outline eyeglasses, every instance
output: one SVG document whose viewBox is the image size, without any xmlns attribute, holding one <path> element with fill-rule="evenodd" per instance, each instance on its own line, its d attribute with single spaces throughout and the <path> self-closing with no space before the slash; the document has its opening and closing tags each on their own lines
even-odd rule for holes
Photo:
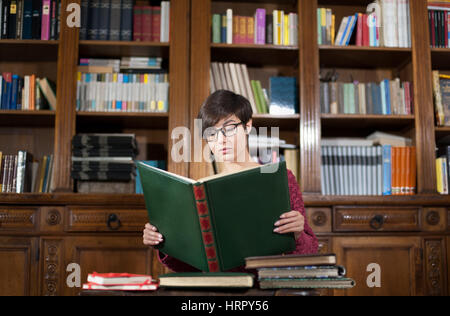
<svg viewBox="0 0 450 316">
<path fill-rule="evenodd" d="M 207 142 L 213 142 L 217 141 L 218 132 L 221 131 L 224 136 L 226 137 L 230 137 L 235 135 L 237 130 L 237 127 L 242 124 L 245 124 L 242 122 L 238 123 L 236 123 L 227 125 L 222 127 L 223 128 L 216 129 L 212 127 L 206 129 L 204 136 Z"/>
</svg>

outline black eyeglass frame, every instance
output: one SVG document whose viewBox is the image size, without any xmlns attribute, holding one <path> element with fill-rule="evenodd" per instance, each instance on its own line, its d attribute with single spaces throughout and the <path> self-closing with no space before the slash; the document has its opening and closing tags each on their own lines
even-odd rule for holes
<svg viewBox="0 0 450 316">
<path fill-rule="evenodd" d="M 208 142 L 213 142 L 217 141 L 217 137 L 220 130 L 225 137 L 230 137 L 235 135 L 238 127 L 240 124 L 245 125 L 245 123 L 241 121 L 242 122 L 236 123 L 228 124 L 217 129 L 212 127 L 211 127 L 206 130 L 213 130 L 216 132 L 207 136 L 208 135 L 204 135 L 204 139 Z M 227 135 L 226 132 L 225 128 L 230 126 L 234 126 L 234 127 L 230 134 Z M 214 137 L 214 139 L 210 138 L 213 137 Z"/>
</svg>

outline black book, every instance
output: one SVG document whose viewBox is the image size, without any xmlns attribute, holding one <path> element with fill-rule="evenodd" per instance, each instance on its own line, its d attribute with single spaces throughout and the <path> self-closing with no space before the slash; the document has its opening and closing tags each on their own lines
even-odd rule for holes
<svg viewBox="0 0 450 316">
<path fill-rule="evenodd" d="M 90 0 L 89 3 L 88 27 L 87 32 L 88 40 L 98 40 L 99 33 L 100 17 L 100 0 Z"/>
<path fill-rule="evenodd" d="M 269 15 L 266 15 L 266 44 L 273 44 L 273 15 Z"/>
<path fill-rule="evenodd" d="M 108 40 L 109 36 L 109 28 L 110 20 L 109 22 L 110 17 L 110 13 L 111 5 L 110 0 L 101 0 L 99 12 L 99 37 L 98 35 L 99 40 Z"/>
<path fill-rule="evenodd" d="M 111 0 L 110 9 L 110 11 L 108 39 L 114 41 L 118 41 L 120 40 L 121 20 L 121 0 Z"/>
<path fill-rule="evenodd" d="M 133 31 L 133 0 L 122 0 L 121 21 L 121 32 L 120 39 L 123 41 L 132 41 Z"/>
<path fill-rule="evenodd" d="M 72 178 L 77 180 L 81 180 L 108 181 L 128 181 L 132 180 L 134 176 L 133 173 L 127 172 L 73 172 L 72 170 L 71 174 Z"/>
<path fill-rule="evenodd" d="M 0 28 L 0 38 L 3 39 L 7 39 L 8 35 L 8 20 L 10 4 L 10 0 L 3 0 L 2 3 L 2 5 L 0 9 L 2 10 L 1 14 L 2 18 Z"/>
<path fill-rule="evenodd" d="M 8 18 L 8 33 L 7 38 L 10 39 L 16 39 L 16 35 L 17 11 L 17 1 L 15 0 L 11 0 L 10 2 L 10 6 Z"/>
<path fill-rule="evenodd" d="M 42 8 L 42 0 L 33 0 L 32 3 L 33 3 L 32 24 L 32 39 L 35 39 L 40 40 L 41 38 L 41 28 Z"/>
<path fill-rule="evenodd" d="M 81 25 L 79 33 L 80 39 L 81 40 L 87 40 L 88 25 L 89 7 L 89 0 L 82 0 L 81 3 Z"/>
</svg>

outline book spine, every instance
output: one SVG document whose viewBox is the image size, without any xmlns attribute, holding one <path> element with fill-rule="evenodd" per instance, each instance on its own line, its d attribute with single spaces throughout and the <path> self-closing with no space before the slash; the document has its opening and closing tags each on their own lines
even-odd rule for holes
<svg viewBox="0 0 450 316">
<path fill-rule="evenodd" d="M 134 6 L 133 11 L 134 11 L 133 16 L 133 41 L 142 41 L 143 22 L 142 20 L 143 14 L 142 16 L 143 8 L 140 6 Z"/>
<path fill-rule="evenodd" d="M 153 41 L 156 42 L 160 42 L 161 40 L 161 7 L 159 6 L 154 6 L 152 9 L 152 25 Z"/>
<path fill-rule="evenodd" d="M 8 39 L 14 39 L 16 38 L 16 34 L 17 10 L 17 1 L 13 0 L 10 1 L 10 6 L 8 20 Z"/>
<path fill-rule="evenodd" d="M 392 195 L 391 184 L 392 165 L 391 158 L 391 151 L 392 147 L 389 145 L 384 145 L 383 148 L 383 195 Z"/>
<path fill-rule="evenodd" d="M 121 25 L 120 27 L 121 19 L 121 0 L 111 0 L 110 9 L 111 7 L 110 13 L 110 17 L 109 34 L 108 38 L 112 41 L 119 41 L 120 39 L 120 33 Z"/>
<path fill-rule="evenodd" d="M 50 30 L 50 15 L 51 1 L 49 0 L 43 0 L 42 11 L 42 19 L 41 24 L 42 22 L 41 31 L 41 40 L 49 40 Z"/>
<path fill-rule="evenodd" d="M 193 188 L 196 205 L 202 236 L 208 268 L 209 268 L 209 272 L 219 272 L 220 270 L 219 263 L 217 255 L 217 251 L 211 218 L 206 195 L 204 183 L 199 185 L 194 185 Z"/>
<path fill-rule="evenodd" d="M 123 41 L 132 41 L 133 33 L 133 1 L 131 0 L 122 0 L 121 20 L 120 35 L 120 40 Z"/>
<path fill-rule="evenodd" d="M 266 41 L 266 10 L 264 9 L 257 9 L 256 14 L 256 30 L 257 28 L 256 35 L 256 44 L 264 45 Z"/>
<path fill-rule="evenodd" d="M 99 40 L 108 40 L 109 34 L 109 26 L 110 22 L 109 17 L 110 19 L 111 1 L 109 0 L 102 0 L 100 4 L 100 14 L 99 19 L 100 17 L 99 26 L 99 37 L 98 35 Z"/>
</svg>

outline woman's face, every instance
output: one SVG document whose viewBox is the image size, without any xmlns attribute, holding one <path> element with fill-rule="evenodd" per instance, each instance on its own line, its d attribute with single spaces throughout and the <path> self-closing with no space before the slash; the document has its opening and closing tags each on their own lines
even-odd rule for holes
<svg viewBox="0 0 450 316">
<path fill-rule="evenodd" d="M 208 141 L 209 146 L 214 155 L 217 162 L 244 162 L 246 157 L 247 145 L 247 137 L 246 130 L 251 131 L 252 119 L 244 126 L 240 119 L 234 115 L 229 116 L 229 117 L 222 119 L 213 127 L 212 131 L 222 128 L 222 131 L 218 131 L 214 141 Z M 230 136 L 225 136 L 223 132 L 224 132 Z M 207 129 L 206 133 L 208 133 Z"/>
</svg>

